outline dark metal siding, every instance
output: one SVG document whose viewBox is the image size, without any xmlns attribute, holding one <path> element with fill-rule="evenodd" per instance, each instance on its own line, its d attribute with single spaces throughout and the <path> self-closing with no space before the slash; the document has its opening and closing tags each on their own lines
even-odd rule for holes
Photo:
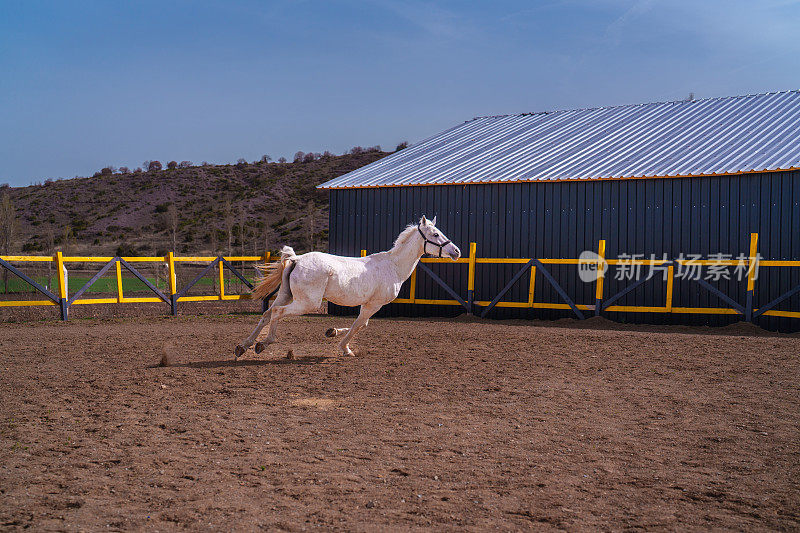
<svg viewBox="0 0 800 533">
<path fill-rule="evenodd" d="M 358 255 L 361 248 L 372 252 L 388 249 L 403 227 L 423 215 L 438 216 L 438 225 L 467 255 L 470 241 L 478 242 L 478 257 L 576 258 L 584 250 L 596 250 L 600 239 L 607 240 L 606 256 L 613 259 L 624 253 L 676 257 L 682 254 L 748 254 L 751 231 L 759 233 L 759 252 L 764 259 L 800 260 L 800 171 L 717 177 L 571 182 L 486 184 L 331 190 L 330 252 L 343 255 Z M 756 285 L 754 306 L 763 305 L 800 282 L 800 267 L 762 267 Z M 723 325 L 738 320 L 736 316 L 687 314 L 607 313 L 608 317 L 618 321 Z M 475 300 L 491 300 L 520 267 L 505 265 L 477 265 Z M 551 265 L 551 272 L 577 303 L 594 303 L 594 284 L 581 283 L 573 265 Z M 673 305 L 691 307 L 728 307 L 694 282 L 676 280 Z M 652 279 L 622 299 L 620 305 L 664 306 L 666 282 Z M 451 316 L 462 312 L 458 307 L 393 304 L 382 309 L 383 315 L 422 316 Z M 462 295 L 466 295 L 467 265 L 430 265 Z M 564 311 L 497 308 L 490 316 L 559 318 L 571 315 Z M 418 274 L 417 297 L 448 299 L 447 295 L 423 274 Z M 800 330 L 800 319 L 760 317 L 757 323 L 769 329 Z M 744 304 L 746 282 L 724 281 L 715 284 L 736 301 Z M 559 302 L 558 295 L 538 276 L 535 301 Z M 528 279 L 527 274 L 503 300 L 526 301 Z M 613 266 L 606 281 L 606 298 L 622 289 L 626 282 L 613 280 Z M 785 310 L 800 310 L 800 294 L 776 307 Z M 331 305 L 334 314 L 348 311 Z M 407 286 L 400 295 L 408 295 Z"/>
</svg>

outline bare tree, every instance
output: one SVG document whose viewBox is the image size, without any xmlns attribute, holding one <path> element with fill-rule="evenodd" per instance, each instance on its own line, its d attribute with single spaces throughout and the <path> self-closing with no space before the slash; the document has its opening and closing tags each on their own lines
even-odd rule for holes
<svg viewBox="0 0 800 533">
<path fill-rule="evenodd" d="M 73 233 L 71 225 L 65 225 L 62 238 L 62 253 L 68 256 L 72 248 L 72 243 Z"/>
<path fill-rule="evenodd" d="M 264 222 L 262 238 L 263 240 L 263 253 L 270 252 L 276 244 L 274 241 L 275 239 L 275 231 L 268 222 L 266 212 L 265 213 L 263 221 Z"/>
<path fill-rule="evenodd" d="M 12 242 L 17 225 L 16 212 L 11 199 L 10 194 L 4 191 L 0 203 L 0 245 L 2 245 L 2 249 L 5 254 L 10 254 Z"/>
<path fill-rule="evenodd" d="M 238 225 L 239 232 L 240 250 L 241 255 L 244 256 L 245 254 L 245 237 L 246 215 L 244 207 L 239 207 L 237 211 L 238 211 L 239 224 Z"/>
<path fill-rule="evenodd" d="M 250 238 L 249 240 L 251 244 L 252 256 L 259 256 L 263 254 L 263 250 L 259 250 L 260 244 L 258 237 L 258 233 L 256 228 L 251 228 L 248 233 Z"/>
<path fill-rule="evenodd" d="M 307 242 L 310 249 L 312 251 L 316 249 L 316 227 L 317 209 L 313 200 L 309 200 L 306 211 L 306 218 Z"/>
<path fill-rule="evenodd" d="M 212 227 L 210 231 L 210 239 L 211 255 L 215 257 L 219 255 L 218 250 L 218 246 L 217 231 L 216 227 Z M 217 281 L 217 276 L 211 275 L 212 283 L 212 291 L 215 295 L 217 293 L 217 289 L 216 285 Z"/>
<path fill-rule="evenodd" d="M 45 250 L 47 254 L 53 256 L 55 253 L 55 233 L 53 227 L 49 224 L 45 232 Z M 49 290 L 52 286 L 52 270 L 53 262 L 51 261 L 47 263 L 48 267 L 48 278 L 47 287 Z"/>
<path fill-rule="evenodd" d="M 119 172 L 123 174 L 126 174 L 130 172 L 130 171 L 129 167 L 123 166 L 119 168 Z"/>
<path fill-rule="evenodd" d="M 261 161 L 261 162 L 268 163 L 273 160 L 272 159 L 271 156 L 265 154 L 265 155 L 262 156 Z"/>
<path fill-rule="evenodd" d="M 295 153 L 294 157 L 294 161 L 295 163 L 302 162 L 304 157 L 305 157 L 305 153 L 303 151 L 299 151 Z"/>
<path fill-rule="evenodd" d="M 179 223 L 178 211 L 174 203 L 174 202 L 169 205 L 165 214 L 166 218 L 167 226 L 171 233 L 172 247 L 174 253 L 177 249 L 177 234 Z"/>
<path fill-rule="evenodd" d="M 245 242 L 247 237 L 246 224 L 246 213 L 244 208 L 240 206 L 237 210 L 238 214 L 239 222 L 238 226 L 240 246 L 239 248 L 241 257 L 245 255 Z M 239 265 L 240 272 L 244 271 L 245 264 L 242 260 Z M 237 283 L 240 293 L 244 289 L 243 284 Z"/>
<path fill-rule="evenodd" d="M 211 227 L 209 238 L 210 240 L 211 255 L 216 256 L 218 255 L 219 246 L 218 243 L 217 229 L 215 227 Z"/>
<path fill-rule="evenodd" d="M 189 168 L 194 165 L 193 164 L 191 161 L 181 161 L 178 165 L 178 167 L 182 169 Z"/>
<path fill-rule="evenodd" d="M 55 235 L 54 230 L 52 225 L 48 225 L 45 231 L 45 252 L 49 255 L 53 255 L 55 251 Z M 50 288 L 52 287 L 52 267 L 53 261 L 47 262 L 48 268 L 48 282 L 47 287 Z"/>
<path fill-rule="evenodd" d="M 235 223 L 235 218 L 230 200 L 226 200 L 224 207 L 225 211 L 225 216 L 224 220 L 225 228 L 227 235 L 228 242 L 227 255 L 232 257 L 233 230 Z"/>
<path fill-rule="evenodd" d="M 9 192 L 5 191 L 2 196 L 2 200 L 0 200 L 0 245 L 4 254 L 10 254 L 15 231 L 17 226 L 16 211 L 11 200 Z M 8 293 L 8 269 L 3 269 L 3 280 L 5 292 Z"/>
<path fill-rule="evenodd" d="M 285 157 L 281 156 L 280 158 L 279 156 L 278 162 L 282 164 L 287 162 L 287 159 Z"/>
</svg>

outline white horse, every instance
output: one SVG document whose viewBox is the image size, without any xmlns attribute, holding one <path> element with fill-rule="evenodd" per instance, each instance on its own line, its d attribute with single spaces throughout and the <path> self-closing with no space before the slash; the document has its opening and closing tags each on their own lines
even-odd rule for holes
<svg viewBox="0 0 800 533">
<path fill-rule="evenodd" d="M 311 252 L 297 256 L 291 248 L 285 245 L 279 262 L 269 264 L 265 268 L 266 275 L 260 280 L 253 292 L 253 298 L 263 299 L 280 286 L 275 301 L 264 314 L 251 335 L 235 348 L 235 355 L 237 359 L 253 344 L 265 325 L 269 323 L 268 337 L 255 345 L 255 352 L 259 353 L 276 340 L 277 322 L 285 316 L 309 313 L 319 309 L 324 299 L 341 306 L 361 306 L 359 315 L 350 328 L 331 328 L 325 334 L 330 337 L 345 334 L 338 345 L 344 355 L 354 355 L 349 346 L 353 337 L 381 307 L 396 298 L 403 283 L 410 277 L 421 257 L 426 253 L 458 260 L 461 255 L 460 249 L 455 245 L 436 227 L 436 216 L 431 222 L 423 216 L 418 223 L 407 226 L 396 239 L 391 250 L 362 257 L 344 257 L 318 252 Z"/>
</svg>

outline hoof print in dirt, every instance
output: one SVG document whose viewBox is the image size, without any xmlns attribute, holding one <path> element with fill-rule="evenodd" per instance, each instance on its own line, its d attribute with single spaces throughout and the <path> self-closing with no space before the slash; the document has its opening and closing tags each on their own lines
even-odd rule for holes
<svg viewBox="0 0 800 533">
<path fill-rule="evenodd" d="M 266 345 L 265 344 L 261 342 L 257 342 L 255 345 L 254 350 L 256 354 L 260 353 L 266 349 Z"/>
<path fill-rule="evenodd" d="M 293 360 L 295 357 L 293 352 L 294 351 L 290 349 L 285 356 L 287 360 Z"/>
<path fill-rule="evenodd" d="M 236 360 L 237 359 L 242 356 L 245 352 L 245 348 L 241 345 L 237 345 L 234 352 L 235 356 Z"/>
<path fill-rule="evenodd" d="M 336 336 L 336 332 L 335 328 L 330 328 L 326 330 L 325 335 L 327 337 L 331 338 Z"/>
</svg>

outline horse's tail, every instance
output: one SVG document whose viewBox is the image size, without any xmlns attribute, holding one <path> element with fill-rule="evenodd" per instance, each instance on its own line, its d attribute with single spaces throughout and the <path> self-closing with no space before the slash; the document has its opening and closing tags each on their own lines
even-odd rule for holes
<svg viewBox="0 0 800 533">
<path fill-rule="evenodd" d="M 282 280 L 285 268 L 292 265 L 296 255 L 293 249 L 288 246 L 284 246 L 281 252 L 281 257 L 279 261 L 271 263 L 258 267 L 262 274 L 252 292 L 251 297 L 254 299 L 263 299 L 266 297 L 281 285 Z"/>
</svg>

